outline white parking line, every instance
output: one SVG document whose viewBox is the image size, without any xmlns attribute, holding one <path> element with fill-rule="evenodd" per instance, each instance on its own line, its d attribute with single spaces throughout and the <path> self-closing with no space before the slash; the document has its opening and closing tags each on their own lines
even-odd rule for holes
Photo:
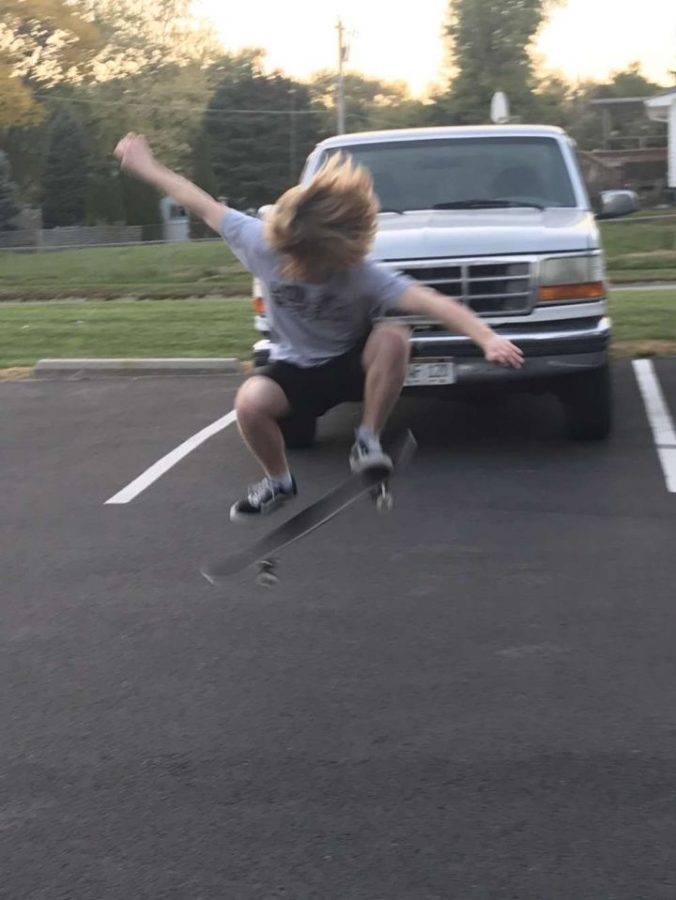
<svg viewBox="0 0 676 900">
<path fill-rule="evenodd" d="M 236 412 L 233 410 L 189 438 L 176 448 L 156 462 L 127 486 L 106 501 L 104 505 L 128 503 L 161 477 L 181 460 L 207 440 L 236 421 Z"/>
<path fill-rule="evenodd" d="M 633 361 L 633 365 L 640 391 L 642 395 L 666 482 L 668 491 L 676 494 L 676 430 L 652 362 L 646 359 Z"/>
</svg>

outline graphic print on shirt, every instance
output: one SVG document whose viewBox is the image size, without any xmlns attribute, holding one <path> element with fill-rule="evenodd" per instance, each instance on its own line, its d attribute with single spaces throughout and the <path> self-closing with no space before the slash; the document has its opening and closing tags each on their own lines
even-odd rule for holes
<svg viewBox="0 0 676 900">
<path fill-rule="evenodd" d="M 352 317 L 352 309 L 345 296 L 330 289 L 322 286 L 311 287 L 307 285 L 272 282 L 270 286 L 270 297 L 272 302 L 277 308 L 286 310 L 304 319 L 340 323 L 345 323 L 350 321 Z"/>
</svg>

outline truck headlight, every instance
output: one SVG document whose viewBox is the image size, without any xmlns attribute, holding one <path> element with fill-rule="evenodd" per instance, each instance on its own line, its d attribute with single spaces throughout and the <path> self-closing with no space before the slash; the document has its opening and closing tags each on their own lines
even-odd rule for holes
<svg viewBox="0 0 676 900">
<path fill-rule="evenodd" d="M 601 254 L 589 254 L 591 255 L 553 257 L 542 260 L 540 268 L 540 287 L 538 297 L 539 302 L 557 302 L 586 301 L 604 299 L 606 294 L 603 260 Z"/>
</svg>

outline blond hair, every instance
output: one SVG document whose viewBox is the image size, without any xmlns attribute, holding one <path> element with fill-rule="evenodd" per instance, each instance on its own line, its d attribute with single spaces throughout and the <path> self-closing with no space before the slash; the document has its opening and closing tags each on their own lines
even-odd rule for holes
<svg viewBox="0 0 676 900">
<path fill-rule="evenodd" d="M 356 266 L 362 262 L 371 248 L 375 236 L 379 206 L 373 187 L 372 177 L 366 168 L 337 153 L 329 159 L 308 184 L 295 186 L 283 194 L 266 218 L 266 237 L 271 246 L 284 257 L 282 273 L 286 279 L 303 281 L 321 281 L 333 272 Z"/>
</svg>

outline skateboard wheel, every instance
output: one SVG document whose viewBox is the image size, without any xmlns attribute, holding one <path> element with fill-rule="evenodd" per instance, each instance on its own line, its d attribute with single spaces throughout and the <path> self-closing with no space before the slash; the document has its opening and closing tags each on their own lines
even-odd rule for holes
<svg viewBox="0 0 676 900">
<path fill-rule="evenodd" d="M 274 570 L 275 568 L 275 564 L 273 560 L 261 560 L 259 571 L 255 582 L 261 587 L 267 588 L 271 588 L 277 585 L 279 580 Z"/>
<path fill-rule="evenodd" d="M 382 493 L 378 495 L 376 501 L 376 505 L 378 512 L 383 513 L 391 511 L 393 504 L 393 498 L 391 494 L 387 493 Z"/>
<path fill-rule="evenodd" d="M 279 581 L 278 577 L 273 573 L 269 571 L 264 571 L 259 573 L 256 579 L 257 585 L 264 588 L 271 588 L 276 587 Z"/>
</svg>

